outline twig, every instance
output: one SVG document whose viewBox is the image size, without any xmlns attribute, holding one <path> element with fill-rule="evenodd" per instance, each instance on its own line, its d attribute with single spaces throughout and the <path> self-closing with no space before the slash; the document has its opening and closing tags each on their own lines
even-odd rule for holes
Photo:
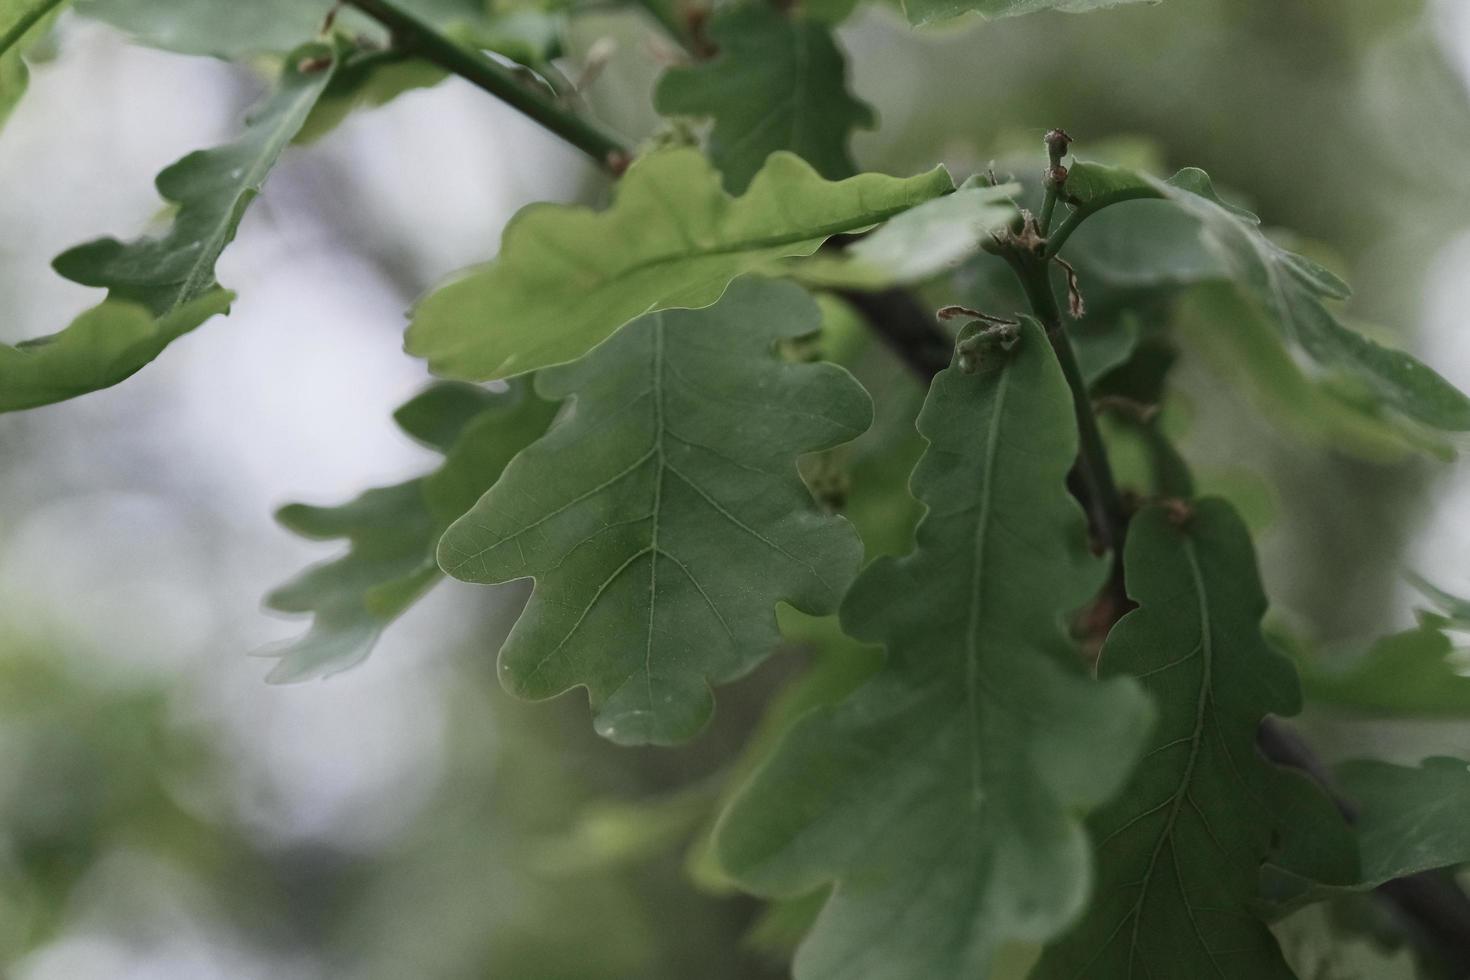
<svg viewBox="0 0 1470 980">
<path fill-rule="evenodd" d="M 396 0 L 344 0 L 350 5 L 378 21 L 389 30 L 395 47 L 420 57 L 468 81 L 495 96 L 586 153 L 614 175 L 620 174 L 631 159 L 632 147 L 627 141 L 593 121 L 569 111 L 555 99 L 524 84 L 513 72 L 479 52 L 459 45 L 413 13 L 399 6 Z"/>
</svg>

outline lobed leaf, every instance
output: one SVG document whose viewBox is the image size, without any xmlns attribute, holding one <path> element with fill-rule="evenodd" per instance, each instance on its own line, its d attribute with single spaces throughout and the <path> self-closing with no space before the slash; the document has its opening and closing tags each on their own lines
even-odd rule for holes
<svg viewBox="0 0 1470 980">
<path fill-rule="evenodd" d="M 439 289 L 420 303 L 407 334 L 408 352 L 427 358 L 434 372 L 471 381 L 502 378 L 573 360 L 607 339 L 624 324 L 648 312 L 710 306 L 734 278 L 782 257 L 811 254 L 830 236 L 874 226 L 916 205 L 952 191 L 952 181 L 942 168 L 908 179 L 868 173 L 837 182 L 824 181 L 807 163 L 788 153 L 773 154 L 742 197 L 730 198 L 719 187 L 719 176 L 696 150 L 679 149 L 654 153 L 636 162 L 620 181 L 612 207 L 598 214 L 580 207 L 534 204 L 520 211 L 505 229 L 500 256 Z"/>
<path fill-rule="evenodd" d="M 546 431 L 556 407 L 533 396 L 523 385 L 501 394 L 458 383 L 439 383 L 401 407 L 395 417 L 404 431 L 446 455 L 441 467 L 428 475 L 393 486 L 370 490 L 348 503 L 330 508 L 291 503 L 277 512 L 279 522 L 302 536 L 318 539 L 346 538 L 350 549 L 342 556 L 312 568 L 267 596 L 267 606 L 282 612 L 315 614 L 311 629 L 300 638 L 266 652 L 281 659 L 268 678 L 274 682 L 289 682 L 343 671 L 365 660 L 383 630 L 442 577 L 434 556 L 440 535 L 455 519 L 464 514 L 497 479 L 513 455 Z"/>
<path fill-rule="evenodd" d="M 1072 13 L 1090 12 L 1133 3 L 1157 3 L 1159 0 L 903 0 L 903 7 L 910 23 L 917 26 L 950 19 L 966 14 L 975 14 L 985 20 L 1049 11 Z"/>
<path fill-rule="evenodd" d="M 849 178 L 856 169 L 847 147 L 852 129 L 871 129 L 877 124 L 872 108 L 848 92 L 846 64 L 828 25 L 803 17 L 801 11 L 758 2 L 724 9 L 713 19 L 708 32 L 719 53 L 714 59 L 666 71 L 657 84 L 653 100 L 659 113 L 714 118 L 707 151 L 731 193 L 742 193 L 773 151 L 789 151 L 803 158 L 825 179 Z"/>
<path fill-rule="evenodd" d="M 152 360 L 172 341 L 228 309 L 232 296 L 215 281 L 215 264 L 285 146 L 292 140 L 332 77 L 337 58 L 329 46 L 314 44 L 297 49 L 288 59 L 274 91 L 248 120 L 241 136 L 230 144 L 188 155 L 158 175 L 158 192 L 175 207 L 170 225 L 162 234 L 124 243 L 108 237 L 64 252 L 53 264 L 59 273 L 79 284 L 109 289 L 107 299 L 59 333 L 10 346 L 0 345 L 0 411 L 11 411 L 50 403 L 120 383 Z"/>
<path fill-rule="evenodd" d="M 1081 162 L 1072 167 L 1067 186 L 1070 205 L 1082 218 L 1115 202 L 1152 197 L 1172 202 L 1198 221 L 1204 243 L 1228 274 L 1266 312 L 1284 337 L 1319 365 L 1351 376 L 1383 404 L 1428 427 L 1446 431 L 1470 431 L 1470 399 L 1426 366 L 1404 352 L 1384 347 L 1345 326 L 1324 306 L 1325 301 L 1346 299 L 1349 288 L 1328 271 L 1272 242 L 1261 230 L 1255 215 L 1221 201 L 1204 171 L 1185 169 L 1166 182 L 1137 171 Z"/>
<path fill-rule="evenodd" d="M 44 35 L 60 11 L 66 7 L 70 0 L 0 0 L 0 127 L 23 95 L 28 83 L 29 73 L 23 56 L 29 46 Z"/>
<path fill-rule="evenodd" d="M 772 349 L 776 341 L 808 334 L 819 326 L 817 306 L 794 284 L 743 278 L 714 308 L 649 314 L 578 362 L 537 375 L 537 392 L 549 399 L 573 398 L 568 416 L 517 458 L 492 490 L 445 534 L 439 550 L 440 564 L 451 576 L 487 584 L 534 576 L 536 589 L 501 652 L 500 673 L 506 688 L 525 698 L 546 698 L 579 684 L 588 688 L 599 733 L 622 743 L 675 743 L 696 733 L 713 711 L 710 686 L 742 675 L 771 653 L 778 639 L 774 605 L 780 600 L 817 615 L 834 610 L 861 560 L 861 543 L 846 521 L 820 513 L 797 473 L 796 457 L 856 438 L 871 422 L 871 404 L 860 386 L 836 366 L 783 364 Z"/>
<path fill-rule="evenodd" d="M 1152 720 L 1147 702 L 1131 680 L 1093 683 L 1062 623 L 1098 591 L 1106 566 L 1088 551 L 1084 517 L 1064 485 L 1078 445 L 1069 391 L 1039 324 L 1027 319 L 1016 350 L 969 375 L 953 366 L 936 376 L 918 426 L 930 445 L 911 479 L 914 493 L 927 507 L 912 553 L 901 559 L 881 558 L 866 569 L 842 605 L 843 628 L 859 640 L 884 644 L 889 660 L 879 673 L 842 704 L 805 715 L 726 813 L 718 830 L 718 856 L 734 879 L 761 895 L 796 896 L 835 881 L 832 895 L 796 957 L 795 974 L 803 980 L 986 976 L 998 949 L 1009 941 L 1041 941 L 1057 934 L 1082 911 L 1089 891 L 1090 855 L 1080 816 L 1122 787 Z"/>
<path fill-rule="evenodd" d="M 1153 696 L 1161 715 L 1152 743 L 1126 792 L 1088 820 L 1098 850 L 1098 892 L 1082 924 L 1044 954 L 1035 978 L 1225 977 L 1249 980 L 1293 977 L 1270 930 L 1253 914 L 1263 863 L 1281 849 L 1302 848 L 1288 856 L 1316 880 L 1347 884 L 1356 878 L 1352 839 L 1329 799 L 1302 775 L 1269 765 L 1256 749 L 1257 730 L 1266 714 L 1291 715 L 1300 709 L 1300 688 L 1289 662 L 1269 647 L 1259 629 L 1265 606 L 1248 532 L 1226 502 L 1207 498 L 1185 516 L 1165 506 L 1150 507 L 1133 517 L 1125 550 L 1129 594 L 1141 604 L 1109 633 L 1099 664 L 1099 677 L 1137 677 Z"/>
</svg>

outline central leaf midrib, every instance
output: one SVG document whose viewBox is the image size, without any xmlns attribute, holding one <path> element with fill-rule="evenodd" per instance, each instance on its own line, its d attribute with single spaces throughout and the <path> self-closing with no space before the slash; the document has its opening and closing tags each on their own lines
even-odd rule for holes
<svg viewBox="0 0 1470 980">
<path fill-rule="evenodd" d="M 1203 739 L 1212 683 L 1213 641 L 1208 596 L 1193 542 L 1187 535 L 1183 539 L 1183 551 L 1189 566 L 1191 579 L 1198 602 L 1200 622 L 1202 667 L 1199 693 L 1196 706 L 1195 726 L 1190 738 L 1190 750 L 1178 785 L 1141 881 L 1139 896 L 1130 912 L 1133 922 L 1130 944 L 1130 964 L 1138 952 L 1138 939 L 1143 907 L 1159 857 L 1166 843 L 1171 841 L 1180 810 L 1188 795 Z M 1196 925 L 1196 935 L 1213 964 L 1213 954 L 1200 936 Z M 1185 897 L 1181 896 L 1193 925 L 1193 911 Z"/>
<path fill-rule="evenodd" d="M 1002 369 L 996 392 L 985 448 L 985 468 L 981 483 L 979 509 L 977 516 L 970 587 L 970 606 L 966 637 L 966 672 L 967 722 L 970 732 L 970 756 L 971 804 L 978 808 L 984 795 L 981 785 L 982 760 L 981 755 L 978 707 L 979 693 L 979 665 L 978 632 L 980 627 L 985 556 L 1001 421 L 1003 417 L 1011 370 L 1007 367 Z"/>
</svg>

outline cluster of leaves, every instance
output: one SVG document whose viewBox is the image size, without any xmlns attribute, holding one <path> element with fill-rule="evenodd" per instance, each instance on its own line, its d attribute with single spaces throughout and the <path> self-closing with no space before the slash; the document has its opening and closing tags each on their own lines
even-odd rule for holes
<svg viewBox="0 0 1470 980">
<path fill-rule="evenodd" d="M 586 687 L 599 733 L 619 743 L 669 745 L 694 737 L 714 712 L 714 687 L 747 674 L 777 650 L 783 630 L 820 648 L 819 664 L 775 701 L 693 862 L 702 882 L 770 897 L 801 979 L 994 976 L 1019 959 L 1034 977 L 1293 976 L 1270 922 L 1291 908 L 1470 859 L 1454 806 L 1470 792 L 1465 762 L 1435 759 L 1411 769 L 1365 759 L 1339 769 L 1354 825 L 1315 782 L 1269 763 L 1256 748 L 1262 719 L 1300 710 L 1304 685 L 1261 626 L 1267 607 L 1248 530 L 1236 507 L 1198 482 L 1160 419 L 1178 346 L 1212 343 L 1337 447 L 1369 455 L 1450 451 L 1452 434 L 1470 429 L 1470 400 L 1421 363 L 1354 330 L 1339 312 L 1349 290 L 1333 273 L 1282 246 L 1195 169 L 1164 180 L 1139 167 L 1055 160 L 1045 182 L 854 173 L 850 134 L 876 118 L 851 92 L 833 28 L 853 7 L 838 1 L 769 6 L 754 0 L 688 19 L 650 3 L 691 57 L 665 73 L 653 97 L 663 114 L 711 121 L 702 146 L 655 147 L 627 165 L 605 209 L 533 204 L 506 227 L 499 256 L 434 291 L 414 309 L 406 348 L 446 379 L 401 409 L 398 424 L 446 458 L 438 471 L 333 508 L 288 506 L 280 519 L 305 536 L 348 539 L 351 549 L 272 594 L 272 607 L 316 615 L 308 634 L 279 651 L 278 680 L 348 668 L 442 574 L 485 585 L 534 578 L 536 588 L 499 655 L 504 686 L 532 700 Z M 323 4 L 169 4 L 92 0 L 78 7 L 160 47 L 230 58 L 282 50 L 275 87 L 233 144 L 188 156 L 158 178 L 175 212 L 161 235 L 83 245 L 55 261 L 62 276 L 109 290 L 106 300 L 56 335 L 0 349 L 0 410 L 26 409 L 120 382 L 231 301 L 212 270 L 273 164 L 290 143 L 322 133 L 348 109 L 441 77 L 404 42 Z M 1448 635 L 1470 623 L 1466 605 L 1432 591 L 1437 611 L 1341 670 L 1300 655 L 1307 697 L 1345 710 L 1406 716 L 1465 716 L 1470 707 Z M 899 287 L 921 289 L 966 321 L 918 413 L 869 400 L 851 309 Z M 572 12 L 496 11 L 466 0 L 418 0 L 412 25 L 514 58 L 557 97 L 558 24 Z M 909 0 L 911 22 L 1112 6 L 1107 0 Z M 0 5 L 0 50 L 15 81 L 21 51 L 60 3 Z M 1143 462 L 1120 471 L 1137 502 L 1121 552 L 1096 468 L 1107 451 Z M 910 485 L 864 473 L 873 458 L 914 463 Z M 1067 487 L 1081 452 L 1093 527 Z M 1093 400 L 1117 415 L 1099 437 Z M 1053 287 L 1070 295 L 1071 324 L 1058 312 Z"/>
</svg>

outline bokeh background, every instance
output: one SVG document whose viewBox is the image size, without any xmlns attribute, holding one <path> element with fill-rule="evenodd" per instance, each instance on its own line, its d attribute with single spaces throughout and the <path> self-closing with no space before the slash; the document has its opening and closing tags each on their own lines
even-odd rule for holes
<svg viewBox="0 0 1470 980">
<path fill-rule="evenodd" d="M 505 220 L 531 200 L 604 201 L 607 186 L 575 152 L 478 91 L 454 79 L 352 117 L 320 141 L 288 152 L 219 266 L 219 279 L 240 294 L 233 313 L 174 343 L 155 364 L 117 388 L 0 421 L 0 975 L 27 980 L 90 978 L 753 978 L 781 976 L 789 932 L 750 901 L 695 888 L 685 868 L 726 769 L 791 658 L 780 658 L 732 691 L 711 731 L 680 751 L 616 750 L 593 737 L 580 696 L 523 706 L 498 690 L 493 657 L 524 593 L 445 583 L 390 630 L 366 664 L 323 682 L 271 687 L 255 651 L 304 627 L 260 611 L 261 595 L 334 548 L 301 542 L 272 523 L 273 509 L 294 499 L 331 504 L 432 467 L 433 457 L 398 433 L 388 416 L 428 378 L 399 348 L 404 309 L 442 276 L 494 254 Z M 878 108 L 882 127 L 855 142 L 863 167 L 909 174 L 943 159 L 958 175 L 1039 147 L 1043 130 L 1061 124 L 1087 145 L 1136 139 L 1167 166 L 1200 165 L 1274 224 L 1293 228 L 1358 287 L 1353 312 L 1470 389 L 1465 292 L 1470 289 L 1470 3 L 1453 0 L 1170 0 L 1081 18 L 1055 14 L 914 33 L 891 8 L 874 3 L 841 28 L 856 92 Z M 107 27 L 66 16 L 0 141 L 0 341 L 55 332 L 96 297 L 49 272 L 50 257 L 98 234 L 131 235 L 158 211 L 154 174 L 187 151 L 227 140 L 264 82 L 247 68 L 135 47 Z M 1191 393 L 1187 455 L 1198 467 L 1242 475 L 1260 506 L 1263 561 L 1278 620 L 1322 650 L 1352 650 L 1410 621 L 1414 601 L 1401 573 L 1414 568 L 1452 591 L 1470 591 L 1470 468 L 1424 460 L 1364 461 L 1274 424 L 1260 401 L 1187 352 L 1181 381 Z M 638 13 L 578 17 L 566 72 L 574 77 L 589 50 L 612 56 L 588 94 L 602 118 L 634 138 L 657 131 L 648 92 L 669 52 Z M 1329 758 L 1365 752 L 1409 762 L 1438 751 L 1470 758 L 1470 726 L 1372 725 L 1312 716 L 1307 734 Z"/>
</svg>

